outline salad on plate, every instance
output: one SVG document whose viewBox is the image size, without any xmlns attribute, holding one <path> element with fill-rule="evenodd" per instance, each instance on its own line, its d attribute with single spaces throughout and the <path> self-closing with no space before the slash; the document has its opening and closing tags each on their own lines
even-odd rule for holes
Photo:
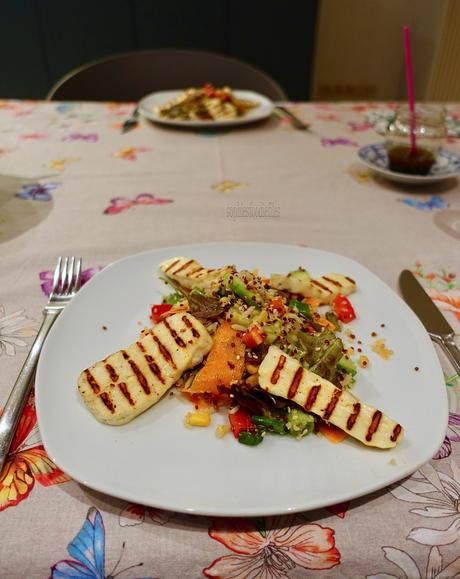
<svg viewBox="0 0 460 579">
<path fill-rule="evenodd" d="M 366 445 L 385 449 L 393 447 L 403 438 L 403 427 L 380 410 L 362 402 L 351 393 L 360 367 L 365 367 L 368 362 L 365 355 L 356 363 L 341 337 L 343 328 L 357 317 L 349 296 L 357 290 L 356 282 L 345 274 L 329 273 L 314 279 L 303 266 L 286 274 L 272 273 L 269 278 L 254 270 L 238 270 L 233 264 L 210 270 L 191 258 L 174 257 L 160 264 L 160 276 L 170 289 L 161 302 L 151 307 L 152 327 L 144 329 L 136 342 L 84 370 L 78 379 L 78 387 L 84 402 L 97 419 L 106 424 L 119 425 L 130 421 L 160 400 L 174 386 L 193 406 L 184 419 L 187 427 L 210 426 L 214 412 L 227 413 L 227 423 L 217 425 L 216 434 L 219 438 L 230 432 L 242 445 L 257 446 L 269 435 L 284 436 L 300 439 L 319 432 L 336 443 L 349 435 Z"/>
</svg>

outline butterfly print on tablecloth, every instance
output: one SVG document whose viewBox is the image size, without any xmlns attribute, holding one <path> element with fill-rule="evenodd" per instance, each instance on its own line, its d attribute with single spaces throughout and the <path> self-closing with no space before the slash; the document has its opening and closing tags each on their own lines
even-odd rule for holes
<svg viewBox="0 0 460 579">
<path fill-rule="evenodd" d="M 143 153 L 151 150 L 151 148 L 145 147 L 126 147 L 112 153 L 113 157 L 122 159 L 127 160 L 133 161 L 137 160 L 138 153 Z"/>
<path fill-rule="evenodd" d="M 398 199 L 407 205 L 421 210 L 427 211 L 431 211 L 435 209 L 444 209 L 449 207 L 449 205 L 441 196 L 437 195 L 433 195 L 429 200 L 425 201 L 410 198 Z"/>
<path fill-rule="evenodd" d="M 106 575 L 105 563 L 106 559 L 105 538 L 105 528 L 101 513 L 94 507 L 90 507 L 82 527 L 72 541 L 68 544 L 67 549 L 71 559 L 65 559 L 58 562 L 51 567 L 50 579 L 104 579 L 113 578 L 131 569 L 143 566 L 143 562 L 131 565 L 124 569 L 117 571 L 125 550 L 125 542 L 122 546 L 122 553 L 111 572 Z M 154 579 L 151 577 L 145 577 L 142 579 Z"/>
<path fill-rule="evenodd" d="M 86 134 L 82 133 L 72 133 L 67 136 L 62 139 L 62 140 L 67 142 L 82 141 L 94 143 L 98 141 L 99 138 L 97 133 L 90 133 Z"/>
<path fill-rule="evenodd" d="M 24 200 L 45 201 L 49 201 L 52 199 L 51 192 L 52 191 L 63 184 L 58 182 L 52 182 L 43 184 L 36 183 L 23 185 L 21 189 L 15 196 L 19 198 Z"/>
<path fill-rule="evenodd" d="M 321 139 L 321 143 L 323 147 L 330 147 L 339 145 L 352 146 L 358 146 L 358 143 L 355 142 L 347 138 L 339 137 L 341 138 L 323 138 Z"/>
<path fill-rule="evenodd" d="M 0 474 L 0 511 L 16 505 L 28 497 L 37 482 L 46 487 L 66 482 L 70 480 L 49 458 L 39 438 L 35 407 L 34 396 L 31 394 L 25 406 L 3 470 Z"/>
<path fill-rule="evenodd" d="M 151 205 L 161 205 L 173 203 L 173 199 L 159 198 L 149 193 L 141 193 L 132 199 L 125 197 L 115 197 L 110 200 L 110 206 L 104 210 L 104 214 L 112 215 L 120 213 L 134 206 Z"/>
</svg>

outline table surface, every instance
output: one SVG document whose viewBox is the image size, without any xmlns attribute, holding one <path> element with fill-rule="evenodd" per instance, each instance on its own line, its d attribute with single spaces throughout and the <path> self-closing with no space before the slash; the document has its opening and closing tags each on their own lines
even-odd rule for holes
<svg viewBox="0 0 460 579">
<path fill-rule="evenodd" d="M 460 209 L 460 185 L 451 181 L 426 188 L 403 187 L 380 180 L 357 162 L 357 147 L 380 140 L 368 119 L 383 112 L 390 115 L 394 104 L 292 104 L 292 110 L 311 125 L 309 132 L 295 131 L 287 119 L 273 117 L 266 122 L 226 132 L 182 131 L 143 123 L 125 135 L 119 129 L 134 107 L 130 104 L 0 101 L 0 370 L 0 404 L 4 404 L 39 325 L 57 254 L 83 256 L 86 280 L 114 260 L 151 248 L 190 243 L 222 241 L 268 241 L 315 247 L 346 255 L 362 263 L 395 289 L 401 269 L 413 269 L 458 333 L 460 327 L 459 242 L 437 227 L 432 217 L 444 206 Z M 457 541 L 460 537 L 460 417 L 457 411 L 457 378 L 442 356 L 450 404 L 449 426 L 444 444 L 437 456 L 406 481 L 361 499 L 296 516 L 240 520 L 188 516 L 135 505 L 101 494 L 68 479 L 46 456 L 37 426 L 33 396 L 28 400 L 7 465 L 0 477 L 0 574 L 3 579 L 22 577 L 104 577 L 135 565 L 121 577 L 197 578 L 202 576 L 244 579 L 319 576 L 326 578 L 453 577 L 460 572 Z M 460 105 L 450 105 L 451 116 L 460 115 Z M 455 137 L 446 146 L 460 154 Z"/>
</svg>

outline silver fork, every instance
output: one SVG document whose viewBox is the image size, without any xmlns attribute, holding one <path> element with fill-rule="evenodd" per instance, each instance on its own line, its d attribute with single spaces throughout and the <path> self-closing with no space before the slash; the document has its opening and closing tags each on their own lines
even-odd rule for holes
<svg viewBox="0 0 460 579">
<path fill-rule="evenodd" d="M 17 425 L 32 384 L 32 379 L 41 350 L 48 333 L 55 320 L 80 287 L 82 258 L 68 257 L 59 257 L 54 273 L 53 286 L 48 302 L 43 311 L 43 320 L 34 342 L 25 361 L 6 403 L 0 418 L 0 473 L 2 472 Z"/>
</svg>

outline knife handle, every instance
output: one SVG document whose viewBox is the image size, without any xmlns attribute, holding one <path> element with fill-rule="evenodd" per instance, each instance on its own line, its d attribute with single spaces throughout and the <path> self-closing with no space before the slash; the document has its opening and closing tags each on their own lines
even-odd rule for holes
<svg viewBox="0 0 460 579">
<path fill-rule="evenodd" d="M 455 342 L 454 337 L 448 337 L 442 338 L 438 336 L 436 341 L 442 348 L 457 374 L 460 374 L 460 351 Z"/>
<path fill-rule="evenodd" d="M 450 340 L 445 340 L 444 342 L 445 350 L 446 354 L 454 368 L 457 374 L 460 374 L 460 350 L 456 345 L 453 338 Z"/>
</svg>

